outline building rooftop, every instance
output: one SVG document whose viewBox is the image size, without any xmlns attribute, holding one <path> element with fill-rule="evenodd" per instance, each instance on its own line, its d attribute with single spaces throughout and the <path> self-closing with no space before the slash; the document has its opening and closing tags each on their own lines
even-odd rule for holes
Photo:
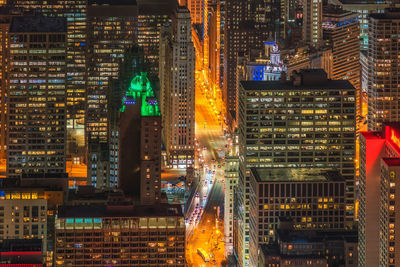
<svg viewBox="0 0 400 267">
<path fill-rule="evenodd" d="M 339 172 L 330 169 L 324 168 L 251 168 L 251 171 L 257 182 L 306 182 L 311 181 L 315 182 L 320 181 L 342 181 L 343 179 Z"/>
<path fill-rule="evenodd" d="M 370 0 L 336 0 L 339 2 L 344 5 L 352 5 L 350 4 L 359 5 L 386 5 L 390 5 L 382 1 Z"/>
<path fill-rule="evenodd" d="M 358 14 L 347 10 L 345 10 L 341 7 L 336 5 L 328 5 L 323 11 L 323 16 L 326 17 L 334 16 L 337 17 L 343 17 L 349 15 L 356 15 Z"/>
<path fill-rule="evenodd" d="M 383 19 L 394 20 L 392 19 L 400 20 L 400 8 L 391 7 L 389 8 L 385 8 L 385 12 L 383 13 L 374 13 L 370 14 L 370 18 L 377 19 Z"/>
<path fill-rule="evenodd" d="M 177 0 L 137 0 L 139 15 L 171 15 L 176 9 L 178 5 L 178 4 Z"/>
<path fill-rule="evenodd" d="M 183 216 L 181 205 L 175 205 L 169 204 L 162 203 L 155 205 L 141 205 L 135 206 L 131 205 L 113 206 L 100 205 L 80 206 L 61 206 L 59 209 L 58 218 L 84 217 L 88 217 L 86 218 L 95 217 L 179 217 Z"/>
<path fill-rule="evenodd" d="M 118 5 L 116 6 L 125 5 L 137 5 L 136 0 L 88 0 L 88 5 Z"/>
<path fill-rule="evenodd" d="M 291 81 L 284 82 L 280 81 L 240 81 L 241 86 L 246 90 L 288 90 L 311 89 L 319 90 L 340 89 L 354 89 L 350 82 L 346 80 L 331 80 L 326 78 L 327 76 L 324 70 L 320 69 L 303 69 L 298 73 L 294 73 Z"/>
<path fill-rule="evenodd" d="M 361 134 L 364 138 L 368 140 L 377 139 L 381 139 L 383 138 L 380 133 L 381 132 L 368 131 L 364 131 L 366 132 L 361 132 Z"/>
<path fill-rule="evenodd" d="M 382 159 L 385 164 L 389 167 L 395 167 L 400 166 L 400 158 L 384 158 Z"/>
<path fill-rule="evenodd" d="M 13 17 L 10 28 L 10 33 L 17 33 L 21 32 L 25 33 L 48 32 L 67 32 L 67 23 L 66 18 L 56 18 L 37 16 L 16 16 L 18 17 Z"/>
<path fill-rule="evenodd" d="M 303 244 L 308 243 L 325 242 L 329 240 L 345 240 L 348 242 L 353 242 L 357 243 L 358 237 L 357 231 L 351 231 L 353 230 L 345 231 L 326 231 L 304 230 L 300 231 L 292 230 L 277 230 L 277 237 L 280 241 L 284 242 L 295 243 Z"/>
</svg>

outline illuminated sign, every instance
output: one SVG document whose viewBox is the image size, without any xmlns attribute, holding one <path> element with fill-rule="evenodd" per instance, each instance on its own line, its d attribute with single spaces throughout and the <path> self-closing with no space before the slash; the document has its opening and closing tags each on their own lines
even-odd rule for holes
<svg viewBox="0 0 400 267">
<path fill-rule="evenodd" d="M 347 20 L 340 21 L 337 23 L 337 27 L 340 27 L 348 24 L 353 23 L 358 21 L 358 17 L 353 17 L 355 18 L 351 18 Z"/>
</svg>

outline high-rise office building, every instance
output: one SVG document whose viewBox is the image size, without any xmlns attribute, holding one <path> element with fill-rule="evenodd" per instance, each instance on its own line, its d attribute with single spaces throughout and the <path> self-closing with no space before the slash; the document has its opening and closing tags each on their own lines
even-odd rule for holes
<svg viewBox="0 0 400 267">
<path fill-rule="evenodd" d="M 279 228 L 279 218 L 289 218 L 292 222 L 293 230 L 340 230 L 344 229 L 344 219 L 345 205 L 344 201 L 345 189 L 345 182 L 342 176 L 336 171 L 329 171 L 329 169 L 319 168 L 251 168 L 250 175 L 250 258 L 250 266 L 256 266 L 258 257 L 257 249 L 260 244 L 267 244 L 276 239 L 275 231 Z"/>
<path fill-rule="evenodd" d="M 400 33 L 400 8 L 387 8 L 384 13 L 375 13 L 370 15 L 369 28 L 368 59 L 368 118 L 368 130 L 379 130 L 384 122 L 395 122 L 400 121 L 400 107 L 398 99 L 400 96 L 399 86 L 400 82 L 400 59 L 398 56 L 400 52 L 400 48 L 398 44 L 398 36 Z"/>
<path fill-rule="evenodd" d="M 173 17 L 172 24 L 169 29 L 163 31 L 160 47 L 161 47 L 160 54 L 160 71 L 162 108 L 164 120 L 163 133 L 167 154 L 168 164 L 175 168 L 182 168 L 191 167 L 194 163 L 194 147 L 195 127 L 194 123 L 195 117 L 195 56 L 194 46 L 192 40 L 190 15 L 186 7 L 178 7 Z"/>
<path fill-rule="evenodd" d="M 364 0 L 334 0 L 333 3 L 340 6 L 344 9 L 358 14 L 359 21 L 360 25 L 360 46 L 361 50 L 368 50 L 368 27 L 369 15 L 372 13 L 382 13 L 386 7 L 387 8 L 392 4 L 397 5 L 392 1 L 388 0 L 388 1 Z"/>
<path fill-rule="evenodd" d="M 7 115 L 7 103 L 6 99 L 7 95 L 6 84 L 7 63 L 7 59 L 8 41 L 7 37 L 9 29 L 12 16 L 8 10 L 3 7 L 0 11 L 0 159 L 5 159 L 6 155 L 6 143 Z"/>
<path fill-rule="evenodd" d="M 303 3 L 303 31 L 302 35 L 303 41 L 307 44 L 314 45 L 318 45 L 322 39 L 322 0 L 304 0 Z"/>
<path fill-rule="evenodd" d="M 345 205 L 344 224 L 348 227 L 352 226 L 354 214 L 354 180 L 355 170 L 354 166 L 355 152 L 355 89 L 348 81 L 340 80 L 327 80 L 326 73 L 321 70 L 303 70 L 300 74 L 295 76 L 293 82 L 267 81 L 244 81 L 240 82 L 239 101 L 239 142 L 240 166 L 237 203 L 238 207 L 238 228 L 235 233 L 238 237 L 238 244 L 235 248 L 238 254 L 240 266 L 248 265 L 250 232 L 249 225 L 249 194 L 250 186 L 249 179 L 251 167 L 280 167 L 305 168 L 318 167 L 338 169 L 345 180 Z M 238 247 L 243 248 L 238 251 Z"/>
<path fill-rule="evenodd" d="M 398 208 L 396 205 L 398 199 L 396 178 L 398 178 L 400 151 L 400 130 L 397 123 L 385 125 L 380 132 L 361 132 L 360 145 L 360 160 L 359 213 L 359 266 L 363 267 L 376 266 L 396 266 L 399 259 L 398 252 L 399 244 L 396 237 L 396 229 L 395 225 L 398 225 L 398 217 L 395 212 Z"/>
<path fill-rule="evenodd" d="M 322 24 L 323 32 L 323 38 L 326 44 L 331 47 L 333 60 L 332 67 L 331 79 L 340 80 L 349 80 L 352 85 L 357 89 L 357 120 L 359 121 L 361 114 L 361 84 L 360 79 L 361 73 L 360 54 L 359 31 L 360 31 L 359 24 L 358 15 L 349 11 L 345 11 L 338 7 L 329 6 L 328 8 L 324 9 L 323 19 L 324 23 Z"/>
<path fill-rule="evenodd" d="M 159 48 L 161 27 L 166 24 L 170 24 L 172 20 L 172 16 L 178 5 L 177 0 L 137 0 L 138 8 L 138 21 L 137 34 L 138 46 L 143 49 L 146 58 L 148 63 L 149 69 L 150 70 L 148 74 L 149 78 L 153 79 L 158 77 L 159 73 Z"/>
<path fill-rule="evenodd" d="M 109 95 L 113 80 L 119 78 L 120 65 L 123 60 L 125 52 L 136 43 L 137 17 L 137 7 L 135 2 L 127 1 L 114 1 L 92 0 L 88 3 L 87 13 L 88 35 L 88 61 L 87 88 L 86 127 L 86 131 L 88 155 L 88 172 L 87 176 L 90 180 L 92 184 L 98 187 L 115 187 L 117 184 L 117 167 L 116 163 L 110 161 L 110 156 L 118 145 L 116 143 L 117 137 L 110 131 L 110 124 Z"/>
<path fill-rule="evenodd" d="M 122 100 L 123 101 L 119 120 L 119 178 L 118 185 L 125 193 L 129 197 L 136 201 L 140 199 L 140 204 L 152 204 L 160 202 L 161 194 L 161 116 L 158 101 L 146 73 L 142 73 L 133 78 Z"/>
<path fill-rule="evenodd" d="M 8 38 L 9 42 L 8 77 L 7 90 L 8 94 L 7 135 L 7 171 L 10 176 L 15 176 L 37 174 L 65 174 L 66 150 L 66 37 L 67 28 L 66 19 L 62 18 L 34 17 L 22 16 L 14 17 L 11 23 Z"/>
<path fill-rule="evenodd" d="M 59 209 L 58 216 L 55 222 L 56 243 L 55 256 L 55 266 L 117 266 L 170 266 L 185 267 L 185 224 L 180 205 L 161 204 L 156 206 L 147 205 L 141 206 L 122 205 L 116 206 L 109 205 L 71 206 L 64 206 Z"/>
<path fill-rule="evenodd" d="M 85 104 L 86 98 L 86 56 L 87 46 L 86 9 L 87 5 L 86 0 L 60 0 L 45 2 L 37 0 L 30 1 L 24 0 L 11 0 L 9 3 L 16 8 L 21 8 L 23 12 L 30 14 L 40 14 L 44 16 L 55 17 L 65 17 L 67 20 L 67 77 L 66 81 L 67 123 L 67 152 L 68 156 L 78 158 L 81 162 L 85 156 L 85 150 L 84 125 L 86 108 Z"/>
<path fill-rule="evenodd" d="M 250 12 L 248 1 L 238 1 L 234 0 L 226 3 L 225 19 L 224 46 L 224 60 L 223 75 L 224 79 L 223 83 L 222 98 L 226 106 L 226 115 L 229 125 L 236 125 L 238 113 L 237 107 L 238 103 L 238 84 L 236 84 L 238 55 L 240 53 L 246 53 L 254 49 L 261 49 L 268 38 L 274 35 L 274 31 L 269 28 L 270 24 L 254 20 L 255 13 Z"/>
<path fill-rule="evenodd" d="M 226 116 L 230 113 L 232 118 L 236 118 L 236 102 L 237 97 L 235 81 L 236 75 L 237 53 L 244 50 L 243 45 L 244 45 L 245 33 L 240 30 L 240 25 L 243 24 L 247 17 L 247 1 L 235 0 L 225 2 L 225 15 L 224 19 L 225 23 L 224 34 L 224 48 L 223 52 L 224 56 L 223 60 L 223 79 L 222 98 L 225 104 L 227 113 Z"/>
</svg>

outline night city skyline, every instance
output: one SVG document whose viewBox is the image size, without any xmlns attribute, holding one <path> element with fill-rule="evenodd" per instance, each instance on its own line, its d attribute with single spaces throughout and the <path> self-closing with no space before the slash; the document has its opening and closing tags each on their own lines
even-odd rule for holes
<svg viewBox="0 0 400 267">
<path fill-rule="evenodd" d="M 400 266 L 400 196 L 399 192 L 400 166 L 400 1 L 394 0 L 0 0 L 0 266 L 94 266 L 160 266 L 183 267 L 229 266 L 248 267 L 393 267 Z"/>
</svg>

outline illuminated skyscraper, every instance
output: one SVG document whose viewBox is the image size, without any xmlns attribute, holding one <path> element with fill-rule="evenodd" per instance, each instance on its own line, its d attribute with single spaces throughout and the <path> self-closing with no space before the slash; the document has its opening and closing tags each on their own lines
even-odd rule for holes
<svg viewBox="0 0 400 267">
<path fill-rule="evenodd" d="M 0 14 L 0 159 L 4 159 L 6 151 L 6 136 L 7 122 L 6 118 L 7 110 L 7 104 L 6 100 L 7 92 L 6 88 L 7 80 L 6 76 L 7 70 L 7 54 L 6 54 L 8 47 L 8 41 L 7 37 L 9 29 L 12 16 L 6 12 L 4 14 Z"/>
<path fill-rule="evenodd" d="M 225 15 L 224 22 L 225 20 L 224 37 L 224 49 L 223 51 L 224 55 L 223 70 L 223 83 L 222 98 L 226 106 L 227 114 L 224 114 L 228 117 L 231 116 L 232 118 L 236 118 L 237 95 L 236 88 L 236 74 L 237 56 L 238 52 L 244 50 L 244 45 L 245 33 L 239 29 L 241 24 L 242 26 L 247 17 L 247 1 L 235 0 L 231 0 L 225 2 Z"/>
<path fill-rule="evenodd" d="M 86 93 L 86 55 L 87 49 L 86 40 L 87 36 L 86 13 L 87 0 L 58 0 L 54 1 L 24 0 L 9 0 L 10 4 L 17 8 L 22 8 L 23 12 L 38 14 L 51 17 L 63 17 L 67 18 L 67 36 L 67 77 L 66 81 L 67 91 L 66 95 L 67 107 L 67 135 L 68 141 L 67 152 L 68 156 L 79 157 L 81 161 L 85 157 L 84 142 L 84 129 Z"/>
<path fill-rule="evenodd" d="M 361 114 L 361 86 L 360 82 L 361 68 L 360 59 L 359 24 L 358 15 L 349 11 L 345 11 L 337 7 L 330 7 L 324 10 L 323 18 L 324 22 L 322 25 L 323 31 L 323 38 L 327 45 L 331 47 L 333 60 L 332 67 L 331 79 L 340 80 L 349 80 L 352 85 L 357 89 L 357 120 L 359 121 Z"/>
<path fill-rule="evenodd" d="M 226 107 L 228 123 L 231 126 L 237 123 L 238 86 L 236 82 L 237 74 L 238 53 L 246 53 L 254 49 L 259 49 L 263 47 L 265 41 L 271 36 L 275 36 L 275 23 L 264 17 L 270 14 L 269 10 L 265 16 L 260 14 L 264 12 L 257 9 L 255 3 L 249 0 L 244 1 L 240 0 L 234 0 L 225 2 L 225 14 L 224 23 L 225 27 L 224 34 L 224 39 L 223 83 L 222 98 L 225 103 Z M 261 4 L 266 12 L 272 7 L 265 3 L 268 7 Z M 263 18 L 257 20 L 256 17 Z M 275 6 L 278 3 L 274 2 Z M 277 37 L 279 36 L 278 32 Z"/>
<path fill-rule="evenodd" d="M 149 70 L 148 77 L 152 79 L 159 76 L 159 53 L 160 35 L 161 27 L 166 24 L 170 24 L 172 19 L 173 14 L 178 4 L 177 0 L 137 0 L 138 8 L 138 21 L 137 34 L 138 46 L 143 49 L 146 58 L 149 66 Z"/>
<path fill-rule="evenodd" d="M 354 189 L 355 129 L 355 89 L 348 81 L 340 80 L 330 80 L 326 78 L 326 73 L 321 70 L 304 70 L 293 78 L 294 82 L 268 81 L 244 81 L 240 82 L 239 101 L 239 148 L 240 172 L 238 185 L 237 212 L 238 225 L 235 231 L 238 240 L 235 249 L 239 259 L 240 266 L 246 266 L 249 261 L 249 242 L 251 229 L 249 227 L 250 203 L 249 186 L 250 167 L 274 168 L 278 167 L 301 168 L 312 168 L 316 167 L 338 169 L 345 180 L 345 212 L 343 219 L 345 227 L 351 227 L 354 219 Z"/>
<path fill-rule="evenodd" d="M 360 46 L 361 50 L 368 50 L 368 27 L 369 15 L 372 13 L 383 13 L 384 9 L 390 6 L 390 2 L 396 2 L 388 0 L 386 1 L 366 0 L 339 0 L 334 3 L 339 5 L 344 9 L 358 14 L 359 21 L 360 25 Z M 399 3 L 396 4 L 399 5 Z"/>
<path fill-rule="evenodd" d="M 303 41 L 307 44 L 318 45 L 322 38 L 322 0 L 304 0 L 303 3 Z"/>
<path fill-rule="evenodd" d="M 10 176 L 15 176 L 37 174 L 65 174 L 66 148 L 66 47 L 66 35 L 67 27 L 66 20 L 62 18 L 33 17 L 23 16 L 13 18 L 10 28 L 9 37 L 8 81 L 7 88 L 8 96 L 7 171 Z"/>
<path fill-rule="evenodd" d="M 158 101 L 154 91 L 145 73 L 141 73 L 133 78 L 127 91 L 122 100 L 123 102 L 120 110 L 119 127 L 119 186 L 126 194 L 134 200 L 140 200 L 141 204 L 152 204 L 160 202 L 161 192 L 161 115 Z"/>
<path fill-rule="evenodd" d="M 194 164 L 195 110 L 195 55 L 194 46 L 192 40 L 190 15 L 186 7 L 178 7 L 173 18 L 171 28 L 163 32 L 161 48 L 166 50 L 160 52 L 164 62 L 160 62 L 160 77 L 162 86 L 162 107 L 164 119 L 163 132 L 167 152 L 168 164 L 176 168 L 183 168 L 192 166 Z"/>
<path fill-rule="evenodd" d="M 361 132 L 360 137 L 360 169 L 359 204 L 359 267 L 385 266 L 389 266 L 393 267 L 398 265 L 400 244 L 397 237 L 398 233 L 396 230 L 399 218 L 397 214 L 399 197 L 398 190 L 398 179 L 400 163 L 400 135 L 399 124 L 393 124 L 385 125 L 380 132 Z"/>
<path fill-rule="evenodd" d="M 90 0 L 88 8 L 88 60 L 87 89 L 86 130 L 88 153 L 88 177 L 94 186 L 101 187 L 113 187 L 117 185 L 116 164 L 110 160 L 110 151 L 114 149 L 116 140 L 112 135 L 110 128 L 109 111 L 108 105 L 110 89 L 113 80 L 118 78 L 120 66 L 126 51 L 136 43 L 137 37 L 136 31 L 137 27 L 137 7 L 135 3 L 130 1 L 116 1 Z"/>
<path fill-rule="evenodd" d="M 398 44 L 398 36 L 400 33 L 400 8 L 387 8 L 384 13 L 379 13 L 371 14 L 369 23 L 368 64 L 368 130 L 379 130 L 384 122 L 396 122 L 400 121 L 400 106 L 399 102 L 400 94 L 399 86 L 400 82 L 400 60 L 399 56 L 400 52 L 400 48 Z"/>
</svg>

